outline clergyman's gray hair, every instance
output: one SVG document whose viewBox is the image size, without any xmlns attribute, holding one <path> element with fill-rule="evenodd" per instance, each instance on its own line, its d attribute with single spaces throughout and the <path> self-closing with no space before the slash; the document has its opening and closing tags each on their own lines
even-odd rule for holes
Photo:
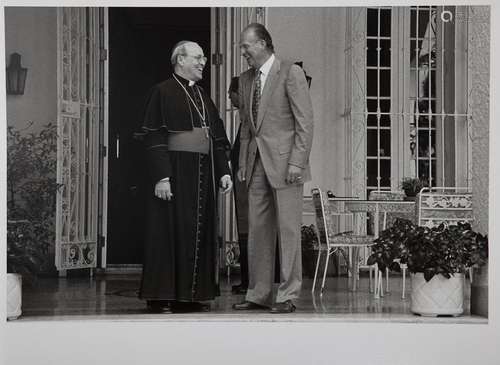
<svg viewBox="0 0 500 365">
<path fill-rule="evenodd" d="M 175 44 L 172 51 L 171 58 L 171 63 L 174 67 L 177 63 L 177 58 L 179 55 L 183 55 L 187 53 L 185 48 L 186 44 L 191 43 L 196 43 L 191 41 L 186 40 L 182 40 Z"/>
</svg>

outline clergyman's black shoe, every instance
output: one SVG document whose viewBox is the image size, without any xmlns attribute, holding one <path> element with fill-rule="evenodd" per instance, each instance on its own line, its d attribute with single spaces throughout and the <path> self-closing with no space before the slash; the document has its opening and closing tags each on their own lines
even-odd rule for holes
<svg viewBox="0 0 500 365">
<path fill-rule="evenodd" d="M 236 310 L 259 310 L 268 309 L 268 307 L 255 303 L 248 301 L 243 301 L 245 302 L 234 304 L 233 305 L 233 309 Z"/>
<path fill-rule="evenodd" d="M 210 312 L 211 309 L 210 304 L 203 303 L 197 302 L 176 302 L 174 306 L 173 307 L 173 311 L 176 313 L 181 313 L 202 312 Z"/>
<path fill-rule="evenodd" d="M 166 301 L 154 300 L 148 300 L 147 303 L 147 308 L 148 312 L 153 313 L 169 314 L 172 313 L 172 308 L 170 303 Z"/>
<path fill-rule="evenodd" d="M 296 309 L 295 305 L 293 304 L 291 300 L 287 300 L 287 301 L 280 303 L 275 303 L 275 305 L 271 307 L 270 313 L 291 313 L 295 311 Z"/>
</svg>

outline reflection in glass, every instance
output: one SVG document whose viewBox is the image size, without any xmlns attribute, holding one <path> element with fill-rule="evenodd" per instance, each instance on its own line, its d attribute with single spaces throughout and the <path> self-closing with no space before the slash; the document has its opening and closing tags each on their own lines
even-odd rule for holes
<svg viewBox="0 0 500 365">
<path fill-rule="evenodd" d="M 436 158 L 435 116 L 416 115 L 422 113 L 436 113 L 436 41 L 436 7 L 418 7 L 411 8 L 410 31 L 411 62 L 410 67 L 411 84 L 410 91 L 410 99 L 413 103 L 412 109 L 414 115 L 410 133 L 410 151 L 416 176 L 429 182 L 429 178 L 432 170 L 432 178 L 430 182 L 435 182 L 435 169 L 428 161 Z"/>
</svg>

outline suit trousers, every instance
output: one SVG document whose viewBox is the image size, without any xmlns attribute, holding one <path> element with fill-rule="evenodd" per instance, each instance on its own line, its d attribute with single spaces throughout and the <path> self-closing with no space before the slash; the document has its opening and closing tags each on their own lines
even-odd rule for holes
<svg viewBox="0 0 500 365">
<path fill-rule="evenodd" d="M 274 278 L 276 246 L 276 234 L 278 234 L 278 245 L 280 264 L 280 283 L 277 291 L 276 302 L 282 302 L 298 298 L 300 293 L 302 280 L 301 243 L 300 225 L 302 220 L 303 198 L 303 184 L 294 184 L 285 188 L 277 189 L 272 188 L 268 180 L 263 166 L 260 157 L 257 157 L 249 187 L 249 231 L 248 244 L 249 286 L 245 300 L 262 305 L 269 306 L 273 304 L 272 299 Z"/>
</svg>

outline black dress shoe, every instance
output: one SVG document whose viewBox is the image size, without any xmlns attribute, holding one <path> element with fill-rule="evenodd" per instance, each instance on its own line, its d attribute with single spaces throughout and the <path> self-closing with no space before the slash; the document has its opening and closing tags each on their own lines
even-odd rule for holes
<svg viewBox="0 0 500 365">
<path fill-rule="evenodd" d="M 147 308 L 148 312 L 153 313 L 157 313 L 168 314 L 172 313 L 172 308 L 171 303 L 167 301 L 153 300 L 148 300 L 147 303 Z"/>
<path fill-rule="evenodd" d="M 287 301 L 280 303 L 275 303 L 275 305 L 271 308 L 270 313 L 291 313 L 295 311 L 296 309 L 295 305 L 293 304 L 291 300 L 287 300 Z"/>
<path fill-rule="evenodd" d="M 247 287 L 241 284 L 237 285 L 233 285 L 232 288 L 232 293 L 235 294 L 246 294 L 247 292 Z"/>
<path fill-rule="evenodd" d="M 176 302 L 174 306 L 173 307 L 173 311 L 176 313 L 181 313 L 202 312 L 210 312 L 211 309 L 210 304 L 208 304 L 197 302 Z"/>
<path fill-rule="evenodd" d="M 258 310 L 267 309 L 268 307 L 255 303 L 248 301 L 243 301 L 245 302 L 234 304 L 233 305 L 233 309 L 236 310 Z"/>
</svg>

